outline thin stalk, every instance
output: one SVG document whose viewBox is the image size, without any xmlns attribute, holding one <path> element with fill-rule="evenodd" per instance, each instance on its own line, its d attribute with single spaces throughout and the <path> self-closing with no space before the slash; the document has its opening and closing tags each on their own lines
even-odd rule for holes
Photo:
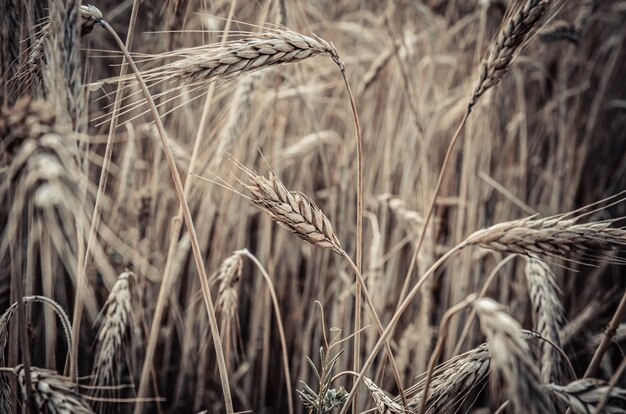
<svg viewBox="0 0 626 414">
<path fill-rule="evenodd" d="M 120 77 L 115 94 L 114 105 L 108 132 L 104 155 L 103 156 L 98 188 L 96 194 L 93 214 L 87 239 L 87 244 L 82 263 L 82 268 L 79 268 L 73 317 L 72 336 L 72 342 L 76 345 L 72 350 L 70 357 L 70 382 L 78 383 L 78 345 L 80 328 L 84 303 L 84 290 L 86 287 L 86 276 L 91 250 L 96 236 L 100 221 L 100 214 L 102 206 L 102 196 L 105 191 L 112 158 L 113 147 L 115 142 L 115 131 L 117 127 L 118 114 L 120 110 L 123 80 L 127 72 L 126 59 L 124 56 L 120 70 Z M 134 28 L 137 17 L 139 5 L 139 0 L 134 0 L 132 8 L 125 46 L 129 51 L 133 40 Z"/>
<path fill-rule="evenodd" d="M 380 335 L 383 335 L 384 329 L 381 323 L 369 294 L 368 290 L 360 272 L 357 267 L 348 255 L 343 251 L 343 256 L 352 268 L 355 273 L 357 280 L 357 285 L 361 285 L 363 293 L 370 311 L 375 320 L 378 331 Z M 404 407 L 408 406 L 401 377 L 390 346 L 388 341 L 385 339 L 384 344 L 385 348 L 393 373 Z"/>
<path fill-rule="evenodd" d="M 403 299 L 410 283 L 410 277 L 414 269 L 419 251 L 423 243 L 428 226 L 434 212 L 436 201 L 440 191 L 446 169 L 451 157 L 454 147 L 460 136 L 460 134 L 470 114 L 469 108 L 465 113 L 449 145 L 448 145 L 441 169 L 439 173 L 433 196 L 430 203 L 428 213 L 425 219 L 423 227 L 420 233 L 419 239 L 414 251 L 401 291 L 399 298 L 401 300 Z"/>
<path fill-rule="evenodd" d="M 626 368 L 626 358 L 624 358 L 611 378 L 608 385 L 608 389 L 604 396 L 597 405 L 595 409 L 595 413 L 602 413 L 608 401 L 609 397 L 617 382 L 621 377 L 623 373 Z"/>
<path fill-rule="evenodd" d="M 435 365 L 444 347 L 450 321 L 452 316 L 464 309 L 469 304 L 476 299 L 476 294 L 472 294 L 456 305 L 447 310 L 443 316 L 439 330 L 439 335 L 437 343 L 430 358 L 420 408 L 419 414 L 424 414 L 426 410 L 429 387 L 431 382 Z"/>
<path fill-rule="evenodd" d="M 611 343 L 616 334 L 616 331 L 626 311 L 626 290 L 606 330 L 603 338 L 600 344 L 596 350 L 592 359 L 584 375 L 584 378 L 589 378 L 594 376 L 606 351 Z"/>
<path fill-rule="evenodd" d="M 173 282 L 172 265 L 183 223 L 183 208 L 180 204 L 177 213 L 171 223 L 171 230 L 168 251 L 164 268 L 162 282 L 157 299 L 154 316 L 150 330 L 144 359 L 144 363 L 139 383 L 138 395 L 143 395 L 146 391 L 148 384 L 148 378 L 151 372 L 151 366 L 150 362 L 153 358 L 155 352 L 158 339 L 159 328 L 162 320 L 168 296 L 171 292 L 171 286 Z M 214 92 L 215 83 L 210 83 L 205 100 L 189 164 L 188 174 L 194 171 L 200 147 L 201 137 L 205 129 Z M 225 29 L 223 42 L 225 42 L 229 30 L 235 4 L 233 4 L 229 13 Z M 187 200 L 191 186 L 189 179 L 185 180 L 183 192 L 185 200 Z M 135 414 L 141 413 L 142 404 L 136 404 L 135 409 Z"/>
<path fill-rule="evenodd" d="M 356 389 L 365 375 L 366 370 L 370 367 L 384 343 L 393 332 L 397 323 L 404 312 L 419 292 L 421 287 L 428 278 L 432 276 L 437 269 L 448 259 L 468 245 L 466 240 L 453 248 L 446 253 L 429 268 L 415 286 L 411 290 L 406 297 L 398 307 L 392 318 L 387 326 L 365 362 L 356 380 L 345 404 L 340 414 L 346 414 L 351 401 L 354 399 Z"/>
<path fill-rule="evenodd" d="M 356 269 L 359 275 L 362 269 L 362 249 L 363 205 L 363 187 L 362 178 L 363 174 L 362 157 L 362 140 L 360 124 L 353 95 L 346 75 L 344 66 L 340 64 L 341 74 L 348 94 L 354 122 L 357 153 L 357 203 L 356 244 L 355 250 L 356 264 Z M 355 283 L 355 324 L 354 351 L 354 358 L 353 363 L 354 371 L 359 371 L 360 363 L 360 342 L 361 318 L 361 304 L 362 288 L 360 283 Z M 357 405 L 355 402 L 353 411 L 356 414 L 357 410 Z M 400 389 L 402 388 L 399 382 Z"/>
<path fill-rule="evenodd" d="M 276 316 L 277 325 L 279 332 L 279 337 L 281 342 L 283 365 L 287 391 L 288 403 L 288 409 L 290 414 L 294 414 L 291 380 L 288 358 L 287 351 L 286 338 L 282 322 L 281 314 L 278 301 L 272 281 L 265 269 L 255 256 L 246 249 L 241 250 L 247 257 L 251 259 L 260 271 L 263 277 L 267 283 Z"/>
<path fill-rule="evenodd" d="M 35 404 L 33 396 L 30 372 L 31 366 L 28 338 L 26 326 L 26 319 L 23 292 L 22 280 L 18 275 L 17 266 L 12 266 L 12 276 L 15 292 L 17 296 L 18 331 L 19 340 L 21 344 L 22 361 L 24 369 L 27 404 L 24 405 L 26 412 L 37 412 L 34 410 Z M 16 257 L 13 253 L 10 257 Z"/>
<path fill-rule="evenodd" d="M 168 144 L 164 127 L 146 84 L 132 58 L 119 37 L 109 24 L 103 20 L 102 24 L 109 32 L 127 59 L 145 96 L 156 125 L 175 187 L 178 199 L 183 212 L 183 218 L 189 234 L 195 263 L 200 281 L 203 298 L 206 306 L 215 349 L 226 411 L 230 414 L 234 412 L 231 397 L 226 367 L 217 320 L 211 296 L 206 273 L 198 241 L 189 207 L 185 199 L 183 185 L 176 167 L 174 158 Z M 138 394 L 138 398 L 142 398 L 142 394 Z"/>
</svg>

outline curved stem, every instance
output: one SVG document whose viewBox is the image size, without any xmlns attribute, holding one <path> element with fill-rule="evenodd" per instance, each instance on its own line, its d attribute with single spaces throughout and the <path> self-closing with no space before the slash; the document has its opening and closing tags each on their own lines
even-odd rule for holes
<svg viewBox="0 0 626 414">
<path fill-rule="evenodd" d="M 479 294 L 479 297 L 484 297 L 486 293 L 488 288 L 497 275 L 499 271 L 504 265 L 517 256 L 518 255 L 510 255 L 498 263 L 487 278 Z M 466 321 L 464 328 L 452 354 L 456 355 L 459 353 L 465 338 L 467 335 L 474 319 L 476 315 L 476 310 L 472 308 L 471 312 Z"/>
<path fill-rule="evenodd" d="M 234 412 L 229 386 L 228 377 L 217 320 L 211 296 L 200 248 L 189 207 L 184 196 L 184 191 L 180 176 L 176 167 L 174 158 L 168 144 L 164 128 L 157 110 L 146 84 L 132 58 L 119 37 L 109 24 L 103 20 L 102 24 L 114 38 L 115 42 L 126 57 L 132 69 L 145 96 L 156 125 L 169 168 L 172 176 L 187 230 L 189 234 L 194 258 L 200 281 L 203 298 L 206 306 L 217 360 L 226 411 L 230 414 Z M 141 402 L 135 406 L 135 412 L 140 412 Z M 141 386 L 137 396 L 142 399 Z"/>
<path fill-rule="evenodd" d="M 593 377 L 598 368 L 605 353 L 613 339 L 623 317 L 626 312 L 626 290 L 606 330 L 603 338 L 600 344 L 596 350 L 590 363 L 584 375 L 584 378 L 588 378 Z"/>
<path fill-rule="evenodd" d="M 349 98 L 354 121 L 356 145 L 357 149 L 357 208 L 356 239 L 355 253 L 356 261 L 356 268 L 360 275 L 362 267 L 362 238 L 363 216 L 363 187 L 362 178 L 363 174 L 362 157 L 362 140 L 360 124 L 353 95 L 345 73 L 345 67 L 340 64 L 341 73 Z M 355 330 L 356 334 L 354 340 L 354 370 L 358 372 L 360 365 L 360 341 L 361 319 L 361 304 L 362 286 L 358 282 L 355 287 Z M 356 410 L 356 403 L 354 410 L 356 414 Z"/>
<path fill-rule="evenodd" d="M 352 260 L 344 251 L 343 256 L 353 269 L 357 278 L 357 285 L 361 285 L 362 290 L 370 311 L 376 323 L 379 334 L 383 336 L 384 330 L 376 311 L 364 281 L 361 274 Z M 393 373 L 402 401 L 404 407 L 408 406 L 401 377 L 390 346 L 388 340 L 384 340 L 384 345 Z"/>
<path fill-rule="evenodd" d="M 121 97 L 123 88 L 123 79 L 126 75 L 127 67 L 125 63 L 126 58 L 124 56 L 120 70 L 120 79 L 118 83 L 114 99 L 114 102 L 100 174 L 98 187 L 96 193 L 93 215 L 91 220 L 84 257 L 77 278 L 76 296 L 73 315 L 72 338 L 74 343 L 78 344 L 80 328 L 84 303 L 84 290 L 86 287 L 86 277 L 92 246 L 94 244 L 100 222 L 100 213 L 102 206 L 102 199 L 107 185 L 109 169 L 111 164 L 113 148 L 115 141 L 115 131 L 117 127 L 118 115 L 122 101 Z M 125 47 L 129 49 L 133 41 L 134 29 L 137 17 L 139 5 L 139 0 L 134 0 L 131 12 Z M 70 380 L 78 383 L 78 345 L 72 350 L 70 357 Z"/>
<path fill-rule="evenodd" d="M 443 316 L 440 326 L 439 333 L 439 337 L 430 359 L 429 362 L 426 379 L 422 396 L 421 406 L 419 413 L 424 414 L 426 410 L 429 389 L 435 365 L 445 344 L 449 323 L 453 315 L 454 315 L 463 309 L 469 304 L 476 299 L 476 294 L 472 294 L 456 305 L 447 310 Z"/>
<path fill-rule="evenodd" d="M 407 295 L 398 308 L 365 362 L 355 382 L 344 407 L 340 414 L 346 414 L 347 407 L 354 397 L 356 387 L 359 385 L 363 378 L 367 369 L 371 366 L 377 354 L 387 339 L 393 332 L 397 323 L 404 312 L 415 297 L 426 280 L 433 275 L 436 270 L 448 259 L 468 245 L 466 240 L 450 250 L 432 265 Z"/>
<path fill-rule="evenodd" d="M 285 335 L 279 306 L 272 280 L 258 259 L 247 249 L 239 250 L 253 261 L 262 274 L 263 277 L 267 283 L 276 316 L 277 325 L 279 332 L 279 337 L 281 342 L 283 365 L 287 391 L 289 413 L 293 414 L 294 412 L 292 393 L 291 380 Z"/>
<path fill-rule="evenodd" d="M 402 301 L 410 283 L 410 277 L 415 266 L 419 251 L 423 243 L 428 226 L 434 212 L 436 201 L 440 191 L 445 171 L 451 157 L 454 147 L 467 120 L 470 113 L 469 108 L 465 113 L 446 151 L 443 162 L 429 207 L 428 213 L 426 217 L 416 246 L 402 287 L 399 299 Z"/>
</svg>

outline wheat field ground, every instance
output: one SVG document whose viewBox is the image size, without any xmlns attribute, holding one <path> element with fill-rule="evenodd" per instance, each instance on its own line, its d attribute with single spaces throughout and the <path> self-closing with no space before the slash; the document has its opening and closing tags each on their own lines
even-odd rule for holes
<svg viewBox="0 0 626 414">
<path fill-rule="evenodd" d="M 5 0 L 0 6 L 0 412 L 5 413 L 469 413 L 626 413 L 626 278 L 626 3 L 616 0 L 314 0 L 183 0 L 147 1 Z"/>
</svg>

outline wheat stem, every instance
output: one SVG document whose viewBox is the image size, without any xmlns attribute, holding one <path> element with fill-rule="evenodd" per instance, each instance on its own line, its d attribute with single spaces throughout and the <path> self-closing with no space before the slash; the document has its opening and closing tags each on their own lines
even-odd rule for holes
<svg viewBox="0 0 626 414">
<path fill-rule="evenodd" d="M 178 199 L 183 211 L 183 216 L 190 238 L 194 258 L 200 281 L 204 301 L 206 306 L 215 349 L 226 411 L 230 414 L 234 413 L 228 380 L 228 377 L 217 320 L 209 288 L 205 269 L 190 210 L 184 196 L 184 190 L 171 150 L 168 145 L 165 130 L 151 95 L 143 79 L 130 54 L 115 31 L 107 22 L 103 21 L 103 25 L 113 37 L 118 46 L 126 57 L 139 83 L 148 103 L 158 131 L 175 187 Z M 139 392 L 138 397 L 143 397 Z M 136 409 L 142 404 L 137 404 Z"/>
</svg>

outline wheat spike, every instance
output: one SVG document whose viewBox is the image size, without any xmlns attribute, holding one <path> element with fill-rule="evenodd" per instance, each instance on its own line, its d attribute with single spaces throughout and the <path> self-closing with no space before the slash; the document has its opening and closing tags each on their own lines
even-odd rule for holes
<svg viewBox="0 0 626 414">
<path fill-rule="evenodd" d="M 401 405 L 395 401 L 390 397 L 377 385 L 370 379 L 364 376 L 363 382 L 366 386 L 370 392 L 371 396 L 375 403 L 377 408 L 377 412 L 383 414 L 402 414 L 404 411 Z"/>
<path fill-rule="evenodd" d="M 68 413 L 77 414 L 89 414 L 94 412 L 86 401 L 76 390 L 76 385 L 70 382 L 69 378 L 62 376 L 55 372 L 50 370 L 35 367 L 31 367 L 31 385 L 35 401 L 38 408 L 43 412 L 54 414 L 64 414 Z M 25 373 L 22 365 L 18 365 L 14 370 L 18 378 L 23 393 L 25 396 Z"/>
<path fill-rule="evenodd" d="M 526 0 L 515 8 L 505 21 L 489 47 L 487 56 L 482 62 L 479 69 L 479 78 L 469 103 L 469 110 L 473 107 L 481 96 L 489 89 L 499 83 L 508 70 L 514 58 L 529 38 L 532 31 L 554 2 L 546 0 Z"/>
<path fill-rule="evenodd" d="M 615 228 L 611 226 L 615 220 L 610 220 L 586 223 L 578 223 L 579 218 L 568 218 L 568 214 L 541 219 L 528 218 L 500 223 L 486 229 L 477 231 L 468 237 L 467 242 L 474 245 L 501 252 L 514 253 L 525 255 L 542 255 L 562 258 L 566 260 L 589 260 L 594 261 L 605 260 L 611 263 L 623 263 L 622 259 L 613 255 L 613 251 L 626 245 L 626 230 L 622 228 Z"/>
<path fill-rule="evenodd" d="M 564 308 L 559 298 L 560 290 L 556 283 L 554 274 L 546 264 L 536 258 L 530 257 L 527 262 L 525 272 L 532 305 L 536 329 L 541 335 L 560 347 L 561 343 L 559 331 L 564 326 Z M 563 376 L 561 356 L 551 343 L 542 342 L 541 347 L 542 375 L 544 382 L 548 383 L 552 382 L 559 383 Z"/>
<path fill-rule="evenodd" d="M 480 320 L 481 329 L 488 339 L 488 347 L 491 355 L 493 367 L 504 380 L 507 388 L 506 393 L 513 408 L 514 412 L 533 413 L 537 414 L 550 412 L 550 405 L 542 388 L 539 371 L 533 360 L 530 348 L 520 335 L 521 327 L 517 321 L 507 314 L 501 305 L 491 299 L 482 298 L 475 301 L 473 305 Z"/>
<path fill-rule="evenodd" d="M 130 325 L 133 319 L 133 312 L 129 282 L 129 278 L 133 273 L 125 272 L 120 274 L 107 299 L 102 312 L 102 321 L 97 337 L 97 347 L 94 365 L 92 383 L 96 387 L 118 384 L 120 359 L 124 353 L 123 345 Z M 96 394 L 100 391 L 95 387 Z"/>
<path fill-rule="evenodd" d="M 604 408 L 601 412 L 606 413 L 625 413 L 624 407 L 626 404 L 626 390 L 618 387 L 610 388 L 607 382 L 595 379 L 585 378 L 570 383 L 565 386 L 554 384 L 547 384 L 545 387 L 560 400 L 569 406 L 575 414 L 591 414 L 596 412 L 597 405 L 608 396 L 608 400 Z"/>
<path fill-rule="evenodd" d="M 253 194 L 252 203 L 268 214 L 280 225 L 304 240 L 321 248 L 328 248 L 341 255 L 343 251 L 337 237 L 334 233 L 330 221 L 313 201 L 303 194 L 298 192 L 288 190 L 281 181 L 270 171 L 268 178 L 258 175 L 245 167 L 239 166 L 247 174 L 250 184 L 239 182 Z"/>
<path fill-rule="evenodd" d="M 223 261 L 215 278 L 219 283 L 218 297 L 216 303 L 216 310 L 221 311 L 227 320 L 231 320 L 236 315 L 237 307 L 237 292 L 239 284 L 243 262 L 243 253 L 237 251 Z"/>
<path fill-rule="evenodd" d="M 452 412 L 469 397 L 472 392 L 483 387 L 489 377 L 491 358 L 488 345 L 485 343 L 463 354 L 456 356 L 435 368 L 429 390 L 429 395 L 425 413 L 430 414 Z M 409 409 L 416 410 L 421 406 L 422 402 L 425 378 L 415 385 L 412 389 L 419 391 L 409 402 Z"/>
<path fill-rule="evenodd" d="M 316 36 L 308 36 L 289 30 L 276 30 L 271 32 L 263 33 L 239 40 L 228 42 L 223 44 L 184 49 L 155 56 L 157 58 L 179 57 L 179 59 L 155 68 L 144 71 L 142 75 L 147 82 L 168 81 L 176 81 L 177 85 L 184 84 L 192 84 L 196 85 L 213 81 L 218 78 L 222 80 L 232 78 L 271 66 L 288 63 L 297 62 L 318 55 L 328 55 L 342 68 L 336 49 L 328 42 Z M 91 86 L 99 86 L 103 83 L 116 83 L 120 78 L 111 78 L 96 82 Z M 124 80 L 134 82 L 134 76 L 125 76 Z"/>
</svg>

